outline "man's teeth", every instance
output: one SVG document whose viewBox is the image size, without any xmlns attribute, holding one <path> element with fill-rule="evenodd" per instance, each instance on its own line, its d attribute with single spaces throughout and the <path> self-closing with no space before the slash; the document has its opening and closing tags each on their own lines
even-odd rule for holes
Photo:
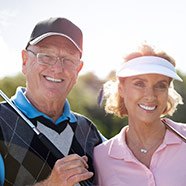
<svg viewBox="0 0 186 186">
<path fill-rule="evenodd" d="M 143 105 L 139 105 L 142 109 L 150 111 L 155 110 L 156 106 L 154 106 L 152 107 Z"/>
<path fill-rule="evenodd" d="M 54 82 L 62 82 L 62 80 L 61 79 L 57 79 L 50 77 L 46 77 L 47 80 Z"/>
</svg>

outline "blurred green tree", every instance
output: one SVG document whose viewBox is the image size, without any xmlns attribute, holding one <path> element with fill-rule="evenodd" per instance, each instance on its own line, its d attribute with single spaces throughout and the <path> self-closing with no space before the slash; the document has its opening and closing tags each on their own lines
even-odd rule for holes
<svg viewBox="0 0 186 186">
<path fill-rule="evenodd" d="M 16 88 L 19 86 L 25 86 L 25 77 L 20 73 L 14 76 L 10 76 L 4 77 L 1 79 L 0 80 L 0 89 L 5 93 L 6 93 L 7 96 L 10 97 L 15 94 Z M 2 100 L 2 98 L 0 98 L 1 102 Z"/>
</svg>

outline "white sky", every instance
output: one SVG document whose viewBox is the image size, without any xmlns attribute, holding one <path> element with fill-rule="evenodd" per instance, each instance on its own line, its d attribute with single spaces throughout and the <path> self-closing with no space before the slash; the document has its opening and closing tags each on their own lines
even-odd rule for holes
<svg viewBox="0 0 186 186">
<path fill-rule="evenodd" d="M 186 74 L 186 13 L 185 9 L 186 5 L 185 0 L 98 0 L 30 0 L 0 0 L 0 77 L 7 75 L 13 75 L 21 70 L 21 51 L 25 46 L 36 23 L 41 20 L 51 17 L 59 16 L 68 18 L 82 29 L 84 36 L 84 55 L 83 53 L 84 66 L 82 73 L 92 71 L 101 78 L 105 77 L 121 63 L 123 55 L 131 49 L 136 47 L 138 43 L 145 41 L 165 51 L 177 60 L 177 69 Z"/>
</svg>

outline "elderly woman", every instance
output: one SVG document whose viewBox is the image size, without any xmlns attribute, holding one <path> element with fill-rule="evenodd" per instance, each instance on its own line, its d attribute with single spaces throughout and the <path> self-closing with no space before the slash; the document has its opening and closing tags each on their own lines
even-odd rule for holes
<svg viewBox="0 0 186 186">
<path fill-rule="evenodd" d="M 106 98 L 106 102 L 105 109 L 107 113 L 111 113 L 119 117 L 128 117 L 128 125 L 123 128 L 119 134 L 95 148 L 94 153 L 94 158 L 98 181 L 100 186 L 178 186 L 186 186 L 186 165 L 185 161 L 186 153 L 186 145 L 184 135 L 186 136 L 186 125 L 176 122 L 161 116 L 172 115 L 178 104 L 182 102 L 181 96 L 174 90 L 173 84 L 173 80 L 183 81 L 176 73 L 175 68 L 175 61 L 168 55 L 164 52 L 159 52 L 148 45 L 143 45 L 135 52 L 131 53 L 125 57 L 125 61 L 116 74 L 117 81 L 113 82 L 107 82 L 104 86 L 104 90 Z"/>
</svg>

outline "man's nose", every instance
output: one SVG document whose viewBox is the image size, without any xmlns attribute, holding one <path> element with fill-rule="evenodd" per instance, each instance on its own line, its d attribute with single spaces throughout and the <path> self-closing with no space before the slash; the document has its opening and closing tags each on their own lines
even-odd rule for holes
<svg viewBox="0 0 186 186">
<path fill-rule="evenodd" d="M 64 66 L 63 63 L 63 59 L 62 59 L 58 57 L 56 60 L 55 64 L 52 65 L 52 69 L 55 69 L 55 71 L 63 71 Z"/>
</svg>

